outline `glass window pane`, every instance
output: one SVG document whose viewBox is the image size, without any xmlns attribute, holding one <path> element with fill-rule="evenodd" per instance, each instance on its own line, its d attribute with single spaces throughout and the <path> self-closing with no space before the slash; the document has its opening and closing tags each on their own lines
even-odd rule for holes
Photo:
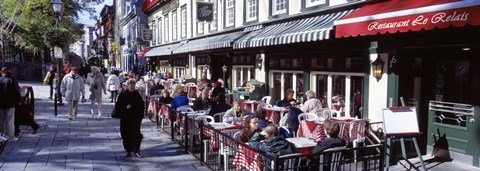
<svg viewBox="0 0 480 171">
<path fill-rule="evenodd" d="M 333 75 L 332 78 L 332 104 L 331 108 L 337 110 L 342 110 L 344 106 L 345 98 L 344 100 L 345 90 L 345 84 L 346 76 L 342 75 Z"/>
<path fill-rule="evenodd" d="M 297 92 L 297 96 L 296 98 L 297 102 L 304 104 L 303 103 L 304 86 L 304 78 L 303 74 L 296 74 L 297 79 L 296 82 L 296 89 L 295 91 Z"/>
<path fill-rule="evenodd" d="M 274 81 L 273 90 L 273 94 L 271 94 L 273 99 L 278 100 L 280 100 L 284 98 L 282 97 L 281 96 L 281 91 L 282 93 L 281 86 L 281 81 L 282 83 L 281 77 L 281 73 L 276 72 L 274 73 L 273 74 Z"/>
<path fill-rule="evenodd" d="M 317 97 L 322 103 L 322 104 L 326 105 L 325 100 L 326 98 L 327 100 L 328 80 L 327 82 L 328 75 L 317 74 L 316 77 L 317 77 L 316 84 L 316 89 Z M 325 105 L 324 107 L 326 107 Z"/>
<path fill-rule="evenodd" d="M 363 92 L 362 94 L 363 86 L 363 76 L 353 76 L 350 78 L 351 86 L 350 93 L 352 96 L 351 100 L 349 101 L 351 102 L 350 109 L 350 116 L 360 118 L 362 118 L 360 108 L 363 107 Z"/>
</svg>

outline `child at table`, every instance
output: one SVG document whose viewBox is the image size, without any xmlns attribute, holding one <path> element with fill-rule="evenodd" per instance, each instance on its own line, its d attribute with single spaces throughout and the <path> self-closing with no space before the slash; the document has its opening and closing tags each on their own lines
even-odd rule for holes
<svg viewBox="0 0 480 171">
<path fill-rule="evenodd" d="M 262 129 L 266 127 L 271 124 L 273 123 L 267 120 L 266 119 L 266 111 L 263 109 L 258 109 L 255 113 L 255 115 L 258 119 L 258 126 L 261 130 Z"/>
<path fill-rule="evenodd" d="M 242 105 L 242 101 L 236 101 L 233 103 L 233 107 L 225 112 L 225 114 L 223 118 L 223 122 L 230 123 L 241 123 L 243 122 L 243 118 L 248 115 L 252 115 L 250 114 L 252 113 L 242 108 L 241 103 Z"/>
<path fill-rule="evenodd" d="M 323 152 L 325 149 L 343 146 L 347 145 L 343 142 L 345 141 L 338 137 L 338 136 L 340 128 L 338 123 L 334 120 L 330 119 L 327 119 L 323 122 L 324 126 L 324 130 L 327 136 L 325 140 L 318 142 L 316 146 L 313 151 L 311 151 L 312 154 L 317 153 Z"/>
<path fill-rule="evenodd" d="M 240 141 L 245 143 L 249 141 L 256 132 L 261 132 L 261 130 L 259 127 L 257 118 L 250 116 L 246 116 L 244 122 L 244 127 L 239 134 L 239 136 L 235 138 Z"/>
<path fill-rule="evenodd" d="M 263 152 L 267 155 L 272 156 L 279 156 L 288 154 L 297 153 L 298 151 L 294 144 L 288 141 L 284 138 L 280 136 L 280 132 L 277 126 L 270 124 L 260 132 L 255 133 L 248 143 L 251 148 L 258 151 Z M 265 166 L 270 166 L 271 161 L 264 157 L 264 162 Z M 264 168 L 265 171 L 270 169 Z"/>
</svg>

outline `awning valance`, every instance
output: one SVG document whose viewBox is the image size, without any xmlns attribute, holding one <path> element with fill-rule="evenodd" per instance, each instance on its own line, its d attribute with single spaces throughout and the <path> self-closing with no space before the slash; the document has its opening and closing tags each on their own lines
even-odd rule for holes
<svg viewBox="0 0 480 171">
<path fill-rule="evenodd" d="M 141 50 L 136 52 L 137 57 L 144 57 L 145 53 L 152 49 L 151 47 L 147 47 Z"/>
<path fill-rule="evenodd" d="M 237 39 L 241 36 L 245 34 L 246 33 L 242 31 L 238 31 L 238 32 L 229 33 L 217 35 L 209 37 L 202 38 L 190 41 L 184 45 L 178 48 L 173 51 L 174 54 L 184 53 L 191 52 L 208 50 L 213 49 L 226 48 L 231 47 L 233 41 Z"/>
<path fill-rule="evenodd" d="M 480 25 L 480 0 L 391 0 L 383 2 L 367 5 L 352 13 L 336 21 L 335 20 L 336 34 L 336 38 L 362 35 L 370 35 L 390 33 L 401 32 L 425 30 L 430 30 L 436 28 L 446 28 L 451 26 L 458 27 L 462 27 L 466 25 Z"/>
<path fill-rule="evenodd" d="M 155 47 L 147 52 L 145 53 L 145 57 L 163 56 L 170 55 L 171 55 L 173 50 L 184 44 L 184 42 L 178 42 L 180 43 L 176 43 L 165 45 Z"/>
<path fill-rule="evenodd" d="M 286 44 L 302 42 L 318 41 L 330 38 L 330 32 L 333 26 L 333 22 L 338 19 L 345 16 L 354 10 L 346 10 L 348 11 L 343 11 L 306 18 L 285 22 L 268 26 L 262 29 L 253 31 L 248 34 L 237 41 L 233 45 L 234 49 L 267 46 Z"/>
</svg>

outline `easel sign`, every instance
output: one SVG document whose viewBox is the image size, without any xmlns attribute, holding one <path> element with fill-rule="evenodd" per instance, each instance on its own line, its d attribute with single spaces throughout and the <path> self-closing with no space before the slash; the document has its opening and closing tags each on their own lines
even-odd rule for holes
<svg viewBox="0 0 480 171">
<path fill-rule="evenodd" d="M 387 108 L 382 110 L 383 116 L 383 125 L 385 133 L 388 136 L 403 135 L 416 134 L 420 134 L 418 123 L 416 108 L 414 107 L 393 107 L 391 108 Z"/>
<path fill-rule="evenodd" d="M 393 107 L 386 109 L 382 109 L 383 117 L 383 123 L 385 134 L 387 139 L 386 146 L 387 146 L 386 153 L 386 161 L 384 170 L 388 171 L 389 167 L 391 151 L 392 143 L 399 141 L 401 144 L 402 156 L 404 160 L 413 167 L 415 167 L 415 165 L 407 159 L 405 144 L 405 141 L 413 141 L 414 146 L 421 164 L 421 169 L 426 170 L 415 136 L 416 135 L 422 134 L 419 130 L 416 109 L 415 107 L 403 107 Z"/>
</svg>

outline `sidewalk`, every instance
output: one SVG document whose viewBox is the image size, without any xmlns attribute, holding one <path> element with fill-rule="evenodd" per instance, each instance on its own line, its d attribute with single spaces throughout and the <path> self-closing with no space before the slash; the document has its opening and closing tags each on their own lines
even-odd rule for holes
<svg viewBox="0 0 480 171">
<path fill-rule="evenodd" d="M 189 154 L 181 152 L 178 144 L 170 140 L 170 135 L 158 131 L 153 123 L 149 120 L 145 119 L 142 124 L 142 133 L 144 137 L 141 148 L 142 158 L 127 158 L 123 148 L 119 130 L 119 120 L 110 118 L 110 114 L 114 104 L 108 99 L 109 93 L 103 98 L 103 117 L 99 120 L 93 120 L 90 111 L 90 102 L 80 103 L 78 115 L 76 121 L 68 121 L 67 106 L 59 106 L 57 118 L 54 114 L 53 100 L 48 100 L 49 92 L 49 87 L 40 83 L 26 82 L 21 82 L 20 85 L 29 85 L 33 86 L 35 97 L 35 119 L 41 127 L 36 134 L 32 134 L 31 127 L 21 126 L 22 134 L 17 141 L 8 142 L 3 152 L 0 156 L 0 170 L 99 170 L 103 171 L 122 170 L 130 171 L 143 170 L 210 170 L 206 167 L 200 165 L 199 160 Z"/>
</svg>

